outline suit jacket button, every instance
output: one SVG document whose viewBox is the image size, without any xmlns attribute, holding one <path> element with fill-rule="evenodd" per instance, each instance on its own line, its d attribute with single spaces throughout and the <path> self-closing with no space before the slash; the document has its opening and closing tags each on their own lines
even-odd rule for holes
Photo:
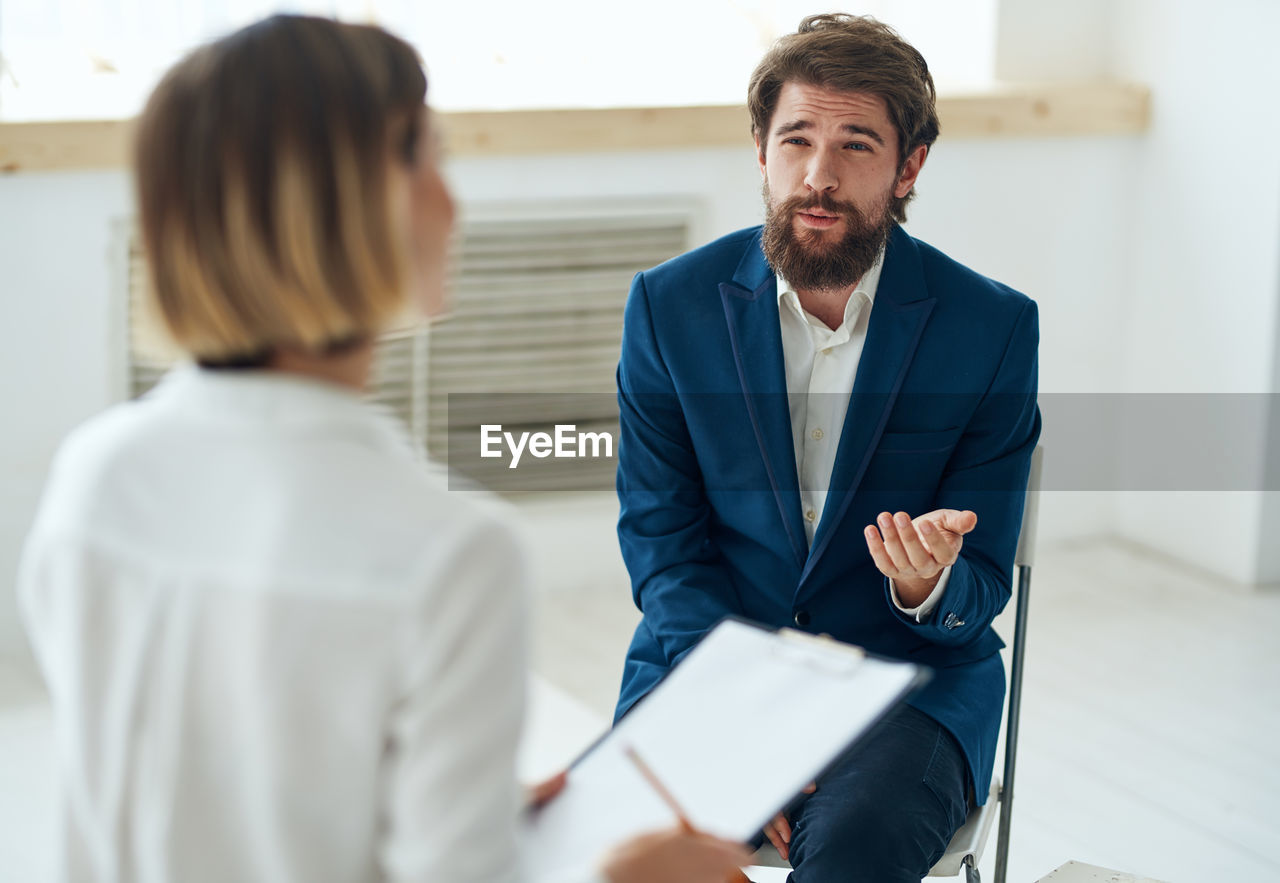
<svg viewBox="0 0 1280 883">
<path fill-rule="evenodd" d="M 811 621 L 810 614 L 805 610 L 797 610 L 794 614 L 794 621 L 797 626 L 803 627 L 808 625 Z"/>
</svg>

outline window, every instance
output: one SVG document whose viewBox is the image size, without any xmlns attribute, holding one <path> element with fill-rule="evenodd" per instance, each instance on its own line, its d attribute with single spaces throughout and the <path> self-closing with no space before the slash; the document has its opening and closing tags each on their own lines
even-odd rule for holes
<svg viewBox="0 0 1280 883">
<path fill-rule="evenodd" d="M 122 118 L 135 115 L 160 74 L 190 48 L 275 11 L 332 15 L 344 20 L 379 22 L 415 43 L 427 63 L 433 104 L 444 110 L 719 104 L 742 104 L 749 73 L 773 39 L 794 29 L 801 17 L 822 7 L 811 0 L 650 0 L 645 5 L 602 3 L 597 0 L 491 0 L 481 5 L 458 3 L 423 4 L 412 0 L 85 0 L 0 0 L 0 120 Z M 997 0 L 866 0 L 855 8 L 892 24 L 925 54 L 941 86 L 982 85 L 992 80 Z"/>
<path fill-rule="evenodd" d="M 509 432 L 544 431 L 557 424 L 618 436 L 614 375 L 621 340 L 623 307 L 633 274 L 689 249 L 693 203 L 649 200 L 626 205 L 610 200 L 597 204 L 518 203 L 474 207 L 460 229 L 451 294 L 450 318 L 427 329 L 393 332 L 380 338 L 369 397 L 397 416 L 415 444 L 439 462 L 448 462 L 468 478 L 497 491 L 612 488 L 615 463 L 611 458 L 567 462 L 529 460 L 518 475 L 501 462 L 478 458 L 479 427 L 486 423 L 502 423 Z M 125 232 L 128 395 L 141 395 L 157 383 L 178 355 L 165 341 L 145 301 L 146 269 L 132 226 Z"/>
</svg>

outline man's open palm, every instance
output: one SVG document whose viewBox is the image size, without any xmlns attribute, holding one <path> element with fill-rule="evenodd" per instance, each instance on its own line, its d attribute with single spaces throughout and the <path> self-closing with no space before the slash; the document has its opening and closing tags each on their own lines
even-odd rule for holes
<svg viewBox="0 0 1280 883">
<path fill-rule="evenodd" d="M 892 580 L 905 606 L 918 606 L 935 586 L 942 571 L 958 559 L 963 543 L 963 537 L 977 526 L 977 514 L 970 510 L 938 509 L 913 518 L 901 511 L 895 514 L 881 512 L 875 525 L 866 526 L 864 533 L 870 554 L 878 569 Z"/>
</svg>

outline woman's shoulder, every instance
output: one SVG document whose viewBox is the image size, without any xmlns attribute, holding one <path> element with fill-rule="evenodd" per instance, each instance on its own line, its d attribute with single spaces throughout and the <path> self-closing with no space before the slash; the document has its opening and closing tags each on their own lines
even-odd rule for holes
<svg viewBox="0 0 1280 883">
<path fill-rule="evenodd" d="M 119 482 L 127 486 L 132 464 L 147 463 L 161 446 L 153 431 L 154 424 L 148 403 L 141 401 L 129 401 L 114 405 L 84 421 L 69 432 L 59 445 L 51 461 L 45 488 L 46 502 L 62 502 L 70 506 L 101 493 L 104 482 L 115 483 L 117 474 L 126 473 Z"/>
<path fill-rule="evenodd" d="M 232 565 L 255 572 L 264 560 L 281 591 L 291 586 L 323 594 L 354 592 L 389 598 L 422 591 L 442 566 L 465 567 L 462 559 L 523 560 L 523 543 L 514 510 L 499 498 L 461 482 L 414 451 L 390 421 L 371 413 L 366 419 L 356 408 L 332 421 L 254 427 L 238 420 L 230 429 L 167 403 L 146 399 L 114 405 L 68 434 L 53 461 L 36 524 L 37 530 L 124 551 L 182 571 L 214 573 Z"/>
</svg>

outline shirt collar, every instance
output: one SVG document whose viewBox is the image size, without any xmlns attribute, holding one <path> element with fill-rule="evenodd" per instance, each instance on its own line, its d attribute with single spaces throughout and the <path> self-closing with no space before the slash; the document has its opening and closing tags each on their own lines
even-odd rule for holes
<svg viewBox="0 0 1280 883">
<path fill-rule="evenodd" d="M 202 420 L 273 427 L 281 430 L 344 426 L 379 444 L 390 442 L 400 447 L 404 441 L 404 430 L 386 408 L 362 400 L 357 392 L 346 387 L 286 372 L 254 369 L 204 369 L 187 362 L 179 362 L 144 399 L 163 404 L 166 409 L 199 415 Z"/>
<path fill-rule="evenodd" d="M 862 296 L 865 296 L 868 305 L 873 306 L 882 270 L 886 250 L 882 248 L 873 264 L 856 285 L 851 293 L 845 308 L 844 322 L 848 322 L 852 316 L 856 316 L 861 308 Z M 777 292 L 780 310 L 788 301 L 797 315 L 803 317 L 804 313 L 797 294 L 779 272 L 776 276 Z"/>
</svg>

